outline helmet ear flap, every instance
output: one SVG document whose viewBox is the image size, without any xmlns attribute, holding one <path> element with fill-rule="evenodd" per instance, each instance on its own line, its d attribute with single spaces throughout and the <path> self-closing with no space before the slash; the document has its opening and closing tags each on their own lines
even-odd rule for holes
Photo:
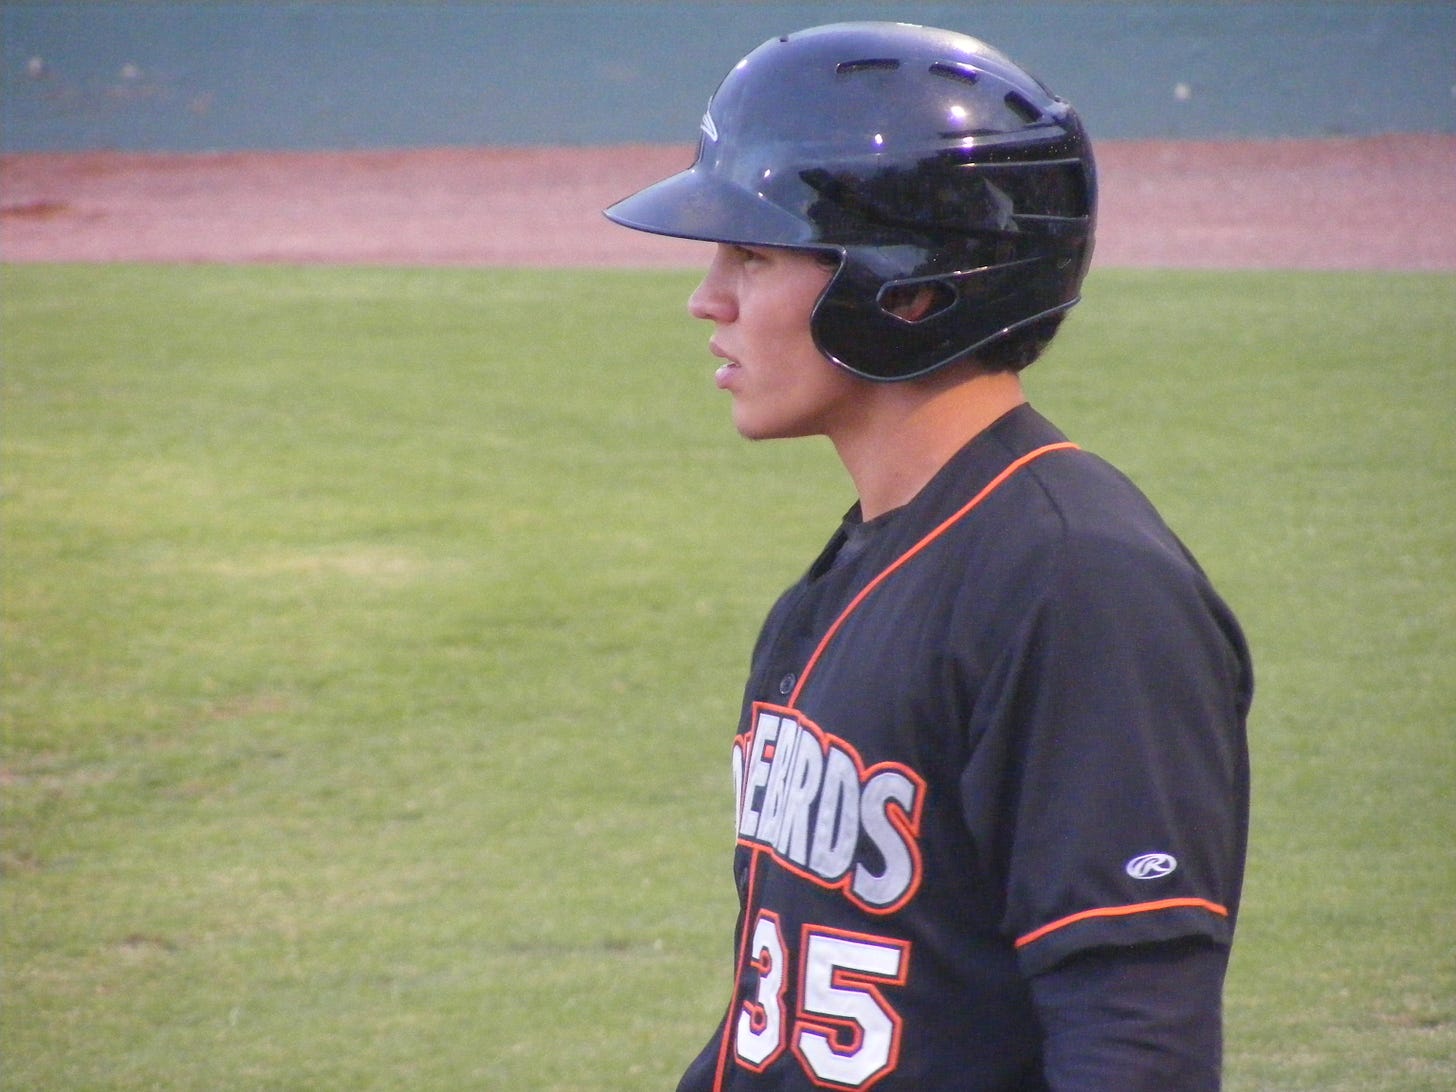
<svg viewBox="0 0 1456 1092">
<path fill-rule="evenodd" d="M 1032 257 L 958 274 L 881 283 L 862 263 L 846 262 L 820 298 L 811 317 L 811 330 L 818 348 L 835 363 L 861 377 L 879 381 L 897 381 L 919 377 L 969 355 L 1012 330 L 1069 309 L 1079 298 L 1065 299 L 1034 270 L 1051 258 Z M 1028 293 L 1028 283 L 1041 287 L 1038 293 Z"/>
<path fill-rule="evenodd" d="M 953 282 L 942 277 L 884 283 L 862 263 L 846 262 L 822 295 L 811 316 L 811 331 L 820 350 L 838 365 L 863 378 L 885 381 L 906 379 L 929 371 L 961 354 L 965 301 Z"/>
</svg>

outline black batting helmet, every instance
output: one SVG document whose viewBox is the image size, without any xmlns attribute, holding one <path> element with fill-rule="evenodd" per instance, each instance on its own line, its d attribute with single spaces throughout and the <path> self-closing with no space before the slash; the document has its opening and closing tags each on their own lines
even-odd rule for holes
<svg viewBox="0 0 1456 1092">
<path fill-rule="evenodd" d="M 837 251 L 841 265 L 815 306 L 810 326 L 817 345 L 828 358 L 866 379 L 897 380 L 923 375 L 1075 304 L 1091 256 L 1095 211 L 1095 173 L 1090 143 L 1074 110 L 998 50 L 960 33 L 903 24 L 866 22 L 826 25 L 771 39 L 737 63 L 708 103 L 694 166 L 612 205 L 605 214 L 620 225 L 658 234 L 716 242 Z M 938 307 L 919 321 L 904 320 L 885 306 L 890 289 L 925 284 L 936 285 Z"/>
</svg>

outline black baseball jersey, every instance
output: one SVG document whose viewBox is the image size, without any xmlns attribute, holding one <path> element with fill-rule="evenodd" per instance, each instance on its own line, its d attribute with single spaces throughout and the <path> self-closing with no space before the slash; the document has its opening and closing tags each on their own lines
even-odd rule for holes
<svg viewBox="0 0 1456 1092">
<path fill-rule="evenodd" d="M 1185 938 L 1229 944 L 1239 896 L 1247 828 L 1248 775 L 1244 727 L 1252 686 L 1248 653 L 1237 623 L 1195 562 L 1137 488 L 1105 462 L 1076 448 L 1029 406 L 1021 406 L 966 445 L 907 506 L 865 523 L 851 515 L 810 570 L 772 609 L 755 650 L 732 760 L 737 793 L 735 871 L 741 902 L 731 1003 L 719 1031 L 682 1080 L 681 1092 L 739 1089 L 1024 1090 L 1042 1088 L 1039 1032 L 1028 980 L 1078 952 Z"/>
</svg>

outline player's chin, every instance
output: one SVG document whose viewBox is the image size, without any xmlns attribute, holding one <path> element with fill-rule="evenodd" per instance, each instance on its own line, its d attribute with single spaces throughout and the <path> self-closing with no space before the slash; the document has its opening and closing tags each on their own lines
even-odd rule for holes
<svg viewBox="0 0 1456 1092">
<path fill-rule="evenodd" d="M 742 438 L 750 440 L 758 440 L 770 438 L 772 434 L 761 413 L 755 412 L 751 405 L 745 405 L 744 399 L 735 395 L 732 406 L 732 421 L 735 429 Z"/>
<path fill-rule="evenodd" d="M 762 412 L 735 399 L 733 414 L 734 427 L 742 438 L 753 441 L 794 438 L 809 435 L 813 430 L 804 428 L 799 422 L 775 414 Z"/>
<path fill-rule="evenodd" d="M 778 438 L 775 433 L 735 422 L 736 431 L 744 439 L 751 441 L 760 441 Z"/>
<path fill-rule="evenodd" d="M 757 389 L 746 385 L 732 392 L 732 420 L 737 431 L 744 439 L 759 440 L 798 438 L 822 434 L 820 407 L 810 399 L 805 399 L 789 387 Z"/>
</svg>

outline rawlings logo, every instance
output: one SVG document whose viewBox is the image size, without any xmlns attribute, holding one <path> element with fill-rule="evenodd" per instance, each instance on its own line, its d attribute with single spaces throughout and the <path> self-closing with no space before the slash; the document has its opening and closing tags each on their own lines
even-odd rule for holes
<svg viewBox="0 0 1456 1092">
<path fill-rule="evenodd" d="M 890 913 L 905 905 L 919 887 L 922 865 L 918 840 L 925 785 L 919 775 L 900 763 L 882 763 L 867 768 L 854 748 L 790 709 L 756 704 L 751 732 L 735 739 L 733 755 L 739 840 L 744 844 L 768 851 L 780 865 L 822 886 L 841 890 L 849 900 L 870 913 Z"/>
<path fill-rule="evenodd" d="M 710 112 L 705 112 L 700 124 L 700 128 L 710 141 L 716 142 L 720 138 L 714 122 L 711 116 Z"/>
<path fill-rule="evenodd" d="M 1142 854 L 1130 860 L 1125 866 L 1125 872 L 1134 879 L 1143 880 L 1162 878 L 1172 873 L 1179 866 L 1176 858 L 1169 854 L 1160 852 Z"/>
</svg>

